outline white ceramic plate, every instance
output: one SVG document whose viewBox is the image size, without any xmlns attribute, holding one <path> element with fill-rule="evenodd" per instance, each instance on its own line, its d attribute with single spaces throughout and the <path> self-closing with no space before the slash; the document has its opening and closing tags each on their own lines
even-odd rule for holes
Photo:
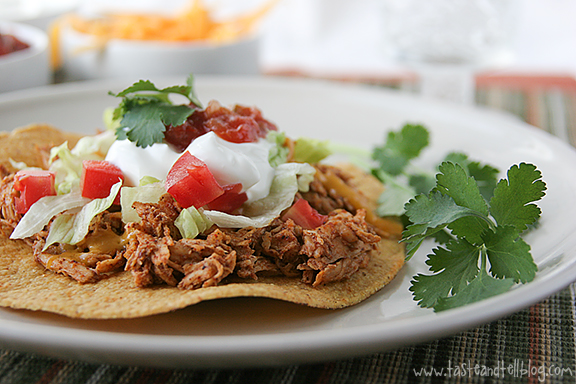
<svg viewBox="0 0 576 384">
<path fill-rule="evenodd" d="M 314 309 L 265 299 L 230 299 L 203 303 L 173 313 L 132 320 L 80 321 L 50 314 L 6 309 L 0 310 L 0 346 L 61 357 L 116 364 L 135 364 L 170 367 L 222 367 L 311 362 L 362 355 L 435 339 L 493 320 L 532 304 L 569 285 L 576 275 L 576 183 L 576 151 L 558 140 L 507 115 L 489 111 L 430 102 L 380 89 L 321 82 L 263 78 L 206 78 L 197 79 L 197 94 L 205 102 L 214 97 L 225 104 L 238 103 L 260 106 L 265 115 L 293 137 L 305 135 L 371 148 L 382 141 L 386 130 L 399 128 L 405 122 L 423 123 L 432 131 L 432 145 L 423 155 L 421 166 L 438 162 L 448 151 L 461 150 L 476 159 L 488 162 L 504 171 L 517 162 L 532 162 L 539 167 L 548 186 L 548 194 L 540 204 L 543 212 L 540 229 L 526 237 L 540 270 L 536 279 L 505 294 L 472 305 L 436 314 L 417 306 L 408 290 L 411 276 L 427 270 L 424 262 L 428 249 L 421 249 L 389 286 L 359 305 L 336 311 Z M 107 94 L 108 90 L 118 91 L 133 81 L 103 83 L 72 84 L 10 94 L 0 97 L 0 128 L 6 130 L 34 122 L 47 122 L 69 130 L 91 133 L 99 126 L 103 108 L 115 105 L 117 100 Z M 173 79 L 160 85 L 183 84 L 185 79 Z"/>
</svg>

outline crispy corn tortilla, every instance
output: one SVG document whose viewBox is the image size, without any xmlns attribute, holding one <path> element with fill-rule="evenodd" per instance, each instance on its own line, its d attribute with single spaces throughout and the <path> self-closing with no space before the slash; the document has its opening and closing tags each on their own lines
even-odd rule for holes
<svg viewBox="0 0 576 384">
<path fill-rule="evenodd" d="M 11 164 L 10 159 L 19 162 L 23 162 L 30 166 L 43 167 L 43 161 L 42 150 L 47 151 L 52 147 L 59 145 L 66 141 L 71 149 L 76 143 L 81 136 L 73 133 L 64 132 L 52 126 L 43 124 L 38 124 L 17 129 L 11 132 L 0 132 L 0 164 L 10 171 L 15 171 L 15 169 Z"/>
<path fill-rule="evenodd" d="M 263 297 L 277 299 L 318 308 L 335 309 L 353 305 L 367 298 L 389 283 L 403 266 L 405 255 L 403 246 L 395 240 L 383 239 L 373 253 L 369 265 L 360 270 L 347 280 L 316 287 L 301 282 L 298 278 L 276 277 L 260 278 L 256 281 L 236 279 L 219 286 L 192 290 L 182 290 L 174 287 L 160 286 L 149 288 L 139 288 L 135 286 L 130 272 L 121 272 L 93 284 L 81 284 L 68 277 L 50 272 L 34 260 L 31 247 L 21 240 L 10 240 L 11 227 L 0 222 L 0 306 L 22 309 L 47 311 L 75 318 L 100 319 L 135 318 L 172 311 L 207 300 L 237 297 Z M 2 136 L 0 147 L 11 148 L 10 152 L 0 152 L 1 164 L 7 163 L 10 156 L 17 161 L 26 161 L 30 165 L 41 165 L 34 162 L 34 156 L 30 154 L 48 133 L 57 137 L 54 128 L 46 126 L 33 126 Z M 62 134 L 60 142 L 71 139 Z M 10 140 L 9 147 L 4 140 Z"/>
</svg>

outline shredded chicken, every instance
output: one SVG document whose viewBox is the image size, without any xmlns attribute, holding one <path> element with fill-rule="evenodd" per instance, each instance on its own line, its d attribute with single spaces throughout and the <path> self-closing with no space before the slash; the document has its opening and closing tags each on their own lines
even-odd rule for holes
<svg viewBox="0 0 576 384">
<path fill-rule="evenodd" d="M 305 242 L 300 252 L 308 256 L 307 262 L 298 265 L 299 269 L 305 271 L 305 282 L 311 282 L 315 286 L 346 278 L 355 273 L 358 269 L 367 265 L 371 253 L 375 248 L 375 244 L 381 240 L 365 222 L 365 212 L 359 209 L 354 217 L 349 212 L 342 210 L 336 210 L 329 217 L 328 221 L 316 230 L 304 230 L 303 237 Z"/>
<path fill-rule="evenodd" d="M 232 275 L 245 279 L 257 280 L 260 276 L 285 276 L 299 278 L 305 283 L 315 286 L 345 279 L 367 265 L 370 255 L 380 238 L 366 221 L 364 209 L 355 209 L 342 198 L 325 189 L 317 179 L 312 184 L 309 192 L 298 197 L 304 197 L 321 212 L 328 215 L 325 223 L 316 229 L 303 229 L 290 219 L 284 221 L 278 218 L 265 228 L 222 229 L 214 227 L 195 239 L 183 239 L 174 223 L 183 208 L 167 193 L 156 204 L 136 202 L 133 206 L 142 221 L 123 225 L 120 212 L 107 211 L 95 217 L 85 239 L 74 246 L 55 244 L 44 249 L 50 225 L 27 241 L 32 245 L 35 259 L 47 269 L 70 277 L 81 283 L 92 283 L 122 270 L 131 272 L 136 286 L 141 287 L 164 284 L 182 289 L 194 289 L 222 284 Z M 0 197 L 2 204 L 0 219 L 14 227 L 22 217 L 14 209 L 17 195 L 13 189 L 13 175 L 6 175 L 0 184 Z"/>
<path fill-rule="evenodd" d="M 14 179 L 14 175 L 10 174 L 3 177 L 0 183 L 0 219 L 13 228 L 16 227 L 22 216 L 22 215 L 16 212 L 16 208 L 15 199 L 18 193 L 13 189 Z M 0 167 L 0 173 L 3 173 L 3 167 Z"/>
</svg>

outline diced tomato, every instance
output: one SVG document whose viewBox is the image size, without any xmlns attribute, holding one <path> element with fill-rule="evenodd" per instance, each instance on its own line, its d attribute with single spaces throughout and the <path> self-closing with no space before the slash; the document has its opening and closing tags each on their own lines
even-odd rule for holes
<svg viewBox="0 0 576 384">
<path fill-rule="evenodd" d="M 20 192 L 20 196 L 15 198 L 16 212 L 23 214 L 27 212 L 31 205 L 43 197 L 56 195 L 54 183 L 55 183 L 55 173 L 45 170 L 20 170 L 15 174 L 13 186 L 15 190 Z"/>
<path fill-rule="evenodd" d="M 85 160 L 83 163 L 83 168 L 80 183 L 81 192 L 82 196 L 93 199 L 100 198 L 105 198 L 109 196 L 112 186 L 121 180 L 124 181 L 124 176 L 119 167 L 107 161 L 91 160 Z M 119 193 L 114 202 L 115 204 L 119 204 L 120 195 Z"/>
<path fill-rule="evenodd" d="M 242 191 L 242 183 L 237 183 L 223 186 L 224 193 L 223 194 L 207 204 L 208 209 L 220 211 L 227 213 L 231 213 L 242 206 L 242 205 L 248 198 L 246 193 Z"/>
<path fill-rule="evenodd" d="M 192 206 L 199 208 L 203 206 L 224 194 L 224 190 L 218 183 L 204 162 L 195 157 L 186 150 L 174 164 L 168 173 L 165 185 L 168 192 L 184 209 Z"/>
<path fill-rule="evenodd" d="M 313 229 L 318 227 L 323 224 L 326 220 L 326 216 L 321 214 L 313 208 L 310 205 L 305 199 L 299 199 L 283 214 L 282 219 L 284 220 L 291 219 L 298 225 L 306 229 Z"/>
</svg>

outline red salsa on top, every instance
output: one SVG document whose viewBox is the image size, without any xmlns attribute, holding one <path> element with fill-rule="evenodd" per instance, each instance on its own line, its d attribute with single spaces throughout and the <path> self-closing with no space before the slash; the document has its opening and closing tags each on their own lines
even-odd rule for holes
<svg viewBox="0 0 576 384">
<path fill-rule="evenodd" d="M 215 101 L 211 101 L 205 109 L 196 109 L 192 115 L 188 118 L 184 124 L 174 127 L 169 125 L 164 134 L 166 142 L 171 145 L 174 149 L 180 152 L 184 151 L 193 140 L 206 133 L 212 131 L 221 138 L 230 142 L 237 143 L 256 142 L 260 138 L 265 137 L 269 130 L 277 130 L 275 125 L 263 117 L 261 111 L 254 107 L 249 107 L 237 105 L 230 109 L 221 105 Z"/>
<path fill-rule="evenodd" d="M 4 55 L 29 48 L 29 45 L 12 35 L 0 33 L 0 56 Z"/>
</svg>

